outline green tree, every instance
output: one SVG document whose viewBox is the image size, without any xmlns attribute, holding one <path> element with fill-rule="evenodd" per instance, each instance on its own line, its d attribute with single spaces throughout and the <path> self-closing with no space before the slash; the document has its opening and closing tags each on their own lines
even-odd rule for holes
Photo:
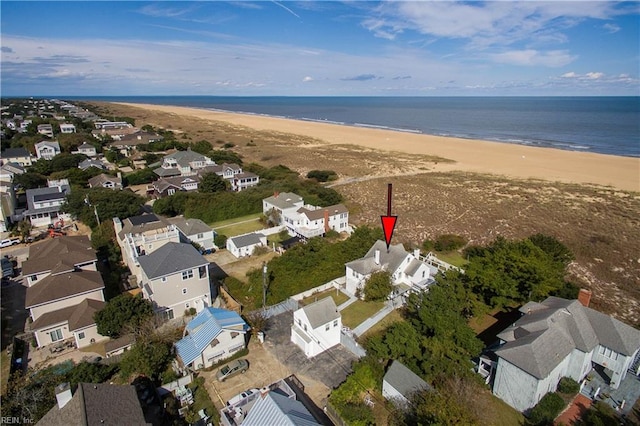
<svg viewBox="0 0 640 426">
<path fill-rule="evenodd" d="M 66 378 L 73 387 L 79 383 L 102 383 L 111 378 L 118 370 L 118 365 L 116 364 L 107 365 L 98 363 L 82 362 L 76 365 L 66 374 Z"/>
<path fill-rule="evenodd" d="M 132 296 L 127 293 L 124 293 L 108 301 L 103 309 L 95 314 L 94 318 L 96 322 L 98 333 L 104 336 L 117 337 L 121 334 L 125 326 L 135 327 L 140 324 L 145 320 L 153 316 L 153 307 L 149 301 L 141 297 L 137 297 Z"/>
<path fill-rule="evenodd" d="M 56 404 L 55 387 L 60 383 L 60 379 L 54 370 L 55 366 L 38 371 L 29 370 L 27 374 L 15 373 L 9 377 L 6 390 L 1 398 L 0 410 L 3 417 L 18 417 L 21 419 L 29 419 L 32 423 L 36 423 Z"/>
<path fill-rule="evenodd" d="M 527 423 L 532 426 L 539 426 L 553 424 L 553 421 L 566 405 L 564 401 L 560 396 L 560 395 L 554 392 L 555 393 L 548 393 L 542 397 L 538 404 L 531 409 Z"/>
<path fill-rule="evenodd" d="M 165 370 L 172 357 L 172 343 L 158 339 L 155 335 L 150 338 L 144 339 L 139 339 L 123 356 L 120 363 L 121 376 L 128 378 L 135 374 L 143 374 L 151 378 L 156 379 L 160 377 Z"/>
<path fill-rule="evenodd" d="M 125 179 L 127 186 L 132 185 L 148 184 L 154 181 L 159 177 L 155 174 L 152 169 L 148 168 L 143 168 L 145 169 L 138 170 L 125 176 L 124 180 Z"/>
<path fill-rule="evenodd" d="M 218 233 L 214 238 L 214 243 L 217 247 L 221 248 L 225 248 L 226 246 L 227 236 L 223 234 Z"/>
<path fill-rule="evenodd" d="M 379 271 L 371 274 L 367 280 L 364 287 L 364 295 L 366 301 L 381 301 L 386 300 L 393 288 L 391 280 L 391 274 L 387 271 Z"/>
<path fill-rule="evenodd" d="M 13 179 L 14 184 L 18 185 L 25 189 L 32 189 L 47 186 L 47 177 L 42 174 L 35 172 L 30 171 L 19 175 L 15 175 Z"/>
<path fill-rule="evenodd" d="M 334 180 L 337 179 L 337 172 L 330 170 L 312 170 L 307 173 L 307 178 L 314 179 L 319 182 L 326 182 L 330 180 Z"/>
<path fill-rule="evenodd" d="M 96 210 L 101 221 L 109 221 L 116 216 L 122 219 L 137 215 L 143 203 L 143 199 L 136 194 L 128 190 L 116 191 L 106 188 L 93 188 L 89 189 L 76 189 L 67 195 L 63 210 L 73 216 L 77 217 L 84 223 L 93 228 L 97 225 L 95 214 Z M 90 204 L 87 204 L 87 199 Z"/>
<path fill-rule="evenodd" d="M 199 153 L 203 155 L 207 155 L 212 149 L 212 145 L 207 141 L 205 140 L 201 140 L 191 145 L 192 152 L 193 151 Z"/>
<path fill-rule="evenodd" d="M 227 189 L 228 182 L 216 173 L 210 172 L 212 173 L 207 173 L 202 176 L 198 185 L 199 192 L 204 193 L 213 193 L 217 192 L 226 191 Z"/>
<path fill-rule="evenodd" d="M 20 238 L 21 236 L 22 241 L 26 240 L 26 238 L 30 236 L 33 227 L 29 219 L 24 219 L 18 223 L 18 231 Z"/>
<path fill-rule="evenodd" d="M 444 252 L 456 250 L 462 247 L 466 244 L 465 238 L 461 236 L 452 234 L 442 234 L 436 239 L 434 247 L 436 251 Z"/>
</svg>

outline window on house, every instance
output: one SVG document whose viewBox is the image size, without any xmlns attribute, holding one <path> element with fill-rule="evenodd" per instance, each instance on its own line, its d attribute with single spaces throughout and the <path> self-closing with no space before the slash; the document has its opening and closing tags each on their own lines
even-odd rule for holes
<svg viewBox="0 0 640 426">
<path fill-rule="evenodd" d="M 599 350 L 599 354 L 604 355 L 605 349 L 603 346 L 600 346 Z"/>
<path fill-rule="evenodd" d="M 53 342 L 57 341 L 62 340 L 63 337 L 61 329 L 57 329 L 52 331 L 49 333 L 52 341 Z"/>
<path fill-rule="evenodd" d="M 32 275 L 31 277 L 30 275 L 30 280 L 33 281 L 37 281 L 37 275 Z"/>
<path fill-rule="evenodd" d="M 188 309 L 190 308 L 190 303 L 188 302 L 186 303 L 185 304 L 185 308 Z"/>
<path fill-rule="evenodd" d="M 168 309 L 163 312 L 162 315 L 165 320 L 170 320 L 174 318 L 174 313 L 172 309 Z"/>
<path fill-rule="evenodd" d="M 182 291 L 183 296 L 185 294 L 187 294 L 187 288 L 183 288 Z"/>
<path fill-rule="evenodd" d="M 78 339 L 83 339 L 85 338 L 85 334 L 84 332 L 80 332 L 79 334 L 78 332 Z"/>
<path fill-rule="evenodd" d="M 605 357 L 611 358 L 612 350 L 608 348 L 606 348 L 605 353 Z"/>
<path fill-rule="evenodd" d="M 240 334 L 237 332 L 231 332 L 231 337 L 232 339 L 238 336 Z"/>
<path fill-rule="evenodd" d="M 167 282 L 167 277 L 162 277 L 161 280 L 161 282 Z"/>
<path fill-rule="evenodd" d="M 198 269 L 199 275 L 199 279 L 202 279 L 206 277 L 207 275 L 207 267 L 205 264 L 204 266 L 200 266 Z"/>
<path fill-rule="evenodd" d="M 325 329 L 325 331 L 328 331 L 330 328 L 330 324 L 326 324 Z"/>
<path fill-rule="evenodd" d="M 189 270 L 187 271 L 183 271 L 182 274 L 182 279 L 185 280 L 193 278 L 193 270 Z"/>
<path fill-rule="evenodd" d="M 203 234 L 202 233 L 198 233 L 200 234 L 197 234 L 197 239 L 201 239 L 203 238 Z"/>
<path fill-rule="evenodd" d="M 337 327 L 338 325 L 338 320 L 336 320 L 338 319 L 334 320 L 333 325 L 333 327 Z"/>
<path fill-rule="evenodd" d="M 211 343 L 210 345 L 212 348 L 219 344 L 220 343 L 218 339 L 214 339 Z"/>
</svg>

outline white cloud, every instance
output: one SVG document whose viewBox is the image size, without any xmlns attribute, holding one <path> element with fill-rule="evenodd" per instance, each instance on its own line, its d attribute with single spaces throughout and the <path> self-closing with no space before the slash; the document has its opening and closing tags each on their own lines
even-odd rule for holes
<svg viewBox="0 0 640 426">
<path fill-rule="evenodd" d="M 302 81 L 305 82 L 310 82 L 314 80 L 311 76 L 305 76 Z"/>
<path fill-rule="evenodd" d="M 568 72 L 566 73 L 561 75 L 562 78 L 575 78 L 579 76 L 574 72 Z"/>
<path fill-rule="evenodd" d="M 621 28 L 617 25 L 613 23 L 607 23 L 603 25 L 603 27 L 607 32 L 611 33 L 615 33 L 621 30 Z"/>
<path fill-rule="evenodd" d="M 600 79 L 604 77 L 604 73 L 600 72 L 590 72 L 585 75 L 587 79 L 595 80 Z"/>
<path fill-rule="evenodd" d="M 514 65 L 527 66 L 535 66 L 558 67 L 564 66 L 574 61 L 577 57 L 570 54 L 565 50 L 540 51 L 532 49 L 524 50 L 513 50 L 501 53 L 491 54 L 490 58 L 496 62 Z"/>
</svg>

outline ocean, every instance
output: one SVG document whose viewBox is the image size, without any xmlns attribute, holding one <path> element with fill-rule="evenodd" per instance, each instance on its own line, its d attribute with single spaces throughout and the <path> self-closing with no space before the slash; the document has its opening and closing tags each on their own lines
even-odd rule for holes
<svg viewBox="0 0 640 426">
<path fill-rule="evenodd" d="M 324 122 L 353 126 L 379 128 L 416 133 L 495 141 L 500 142 L 624 156 L 640 157 L 640 97 L 229 97 L 207 96 L 116 96 L 110 97 L 75 97 L 68 100 L 96 100 L 180 106 Z"/>
</svg>

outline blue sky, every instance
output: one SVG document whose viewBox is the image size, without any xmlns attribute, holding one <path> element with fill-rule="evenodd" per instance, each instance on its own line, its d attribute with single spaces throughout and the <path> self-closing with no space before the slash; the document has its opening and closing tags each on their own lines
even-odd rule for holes
<svg viewBox="0 0 640 426">
<path fill-rule="evenodd" d="M 554 1 L 545 3 L 536 1 L 462 2 L 445 1 L 423 2 L 314 1 L 300 2 L 250 1 L 234 2 L 210 1 L 192 2 L 31 2 L 1 1 L 1 88 L 3 96 L 22 95 L 237 95 L 248 96 L 275 95 L 305 96 L 392 95 L 428 96 L 549 95 L 640 95 L 640 3 Z"/>
</svg>

